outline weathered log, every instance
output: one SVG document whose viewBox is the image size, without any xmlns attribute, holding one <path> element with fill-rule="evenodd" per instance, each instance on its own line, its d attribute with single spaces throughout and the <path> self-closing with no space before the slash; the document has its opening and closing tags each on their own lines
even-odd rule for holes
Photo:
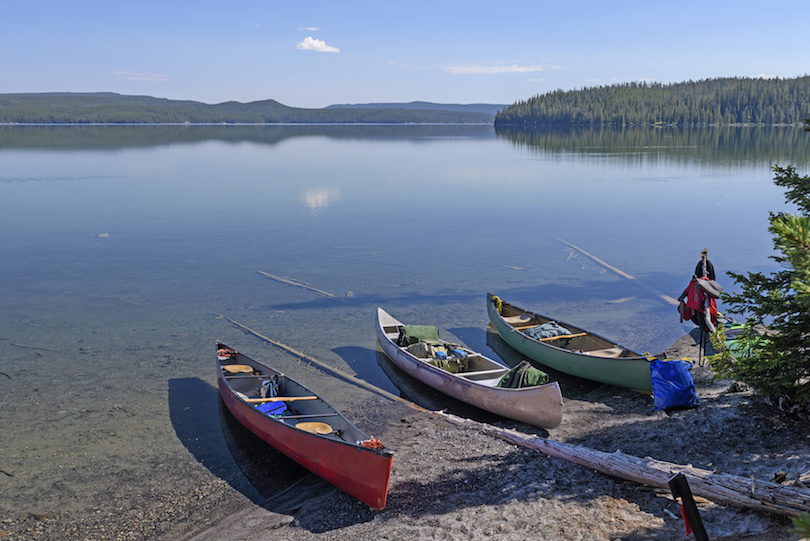
<svg viewBox="0 0 810 541">
<path fill-rule="evenodd" d="M 683 473 L 688 478 L 693 494 L 720 504 L 753 509 L 793 517 L 810 511 L 810 490 L 794 486 L 785 486 L 770 482 L 699 469 L 689 465 L 685 466 L 657 460 L 649 457 L 641 458 L 618 451 L 610 453 L 539 437 L 462 418 L 442 412 L 437 412 L 450 422 L 458 425 L 475 426 L 485 433 L 515 444 L 581 465 L 607 475 L 654 487 L 668 489 L 668 481 L 675 473 Z"/>
</svg>

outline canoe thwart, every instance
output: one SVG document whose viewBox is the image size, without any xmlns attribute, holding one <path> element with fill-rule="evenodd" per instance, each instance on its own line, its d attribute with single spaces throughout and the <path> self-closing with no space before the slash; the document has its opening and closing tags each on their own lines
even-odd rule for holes
<svg viewBox="0 0 810 541">
<path fill-rule="evenodd" d="M 506 369 L 492 369 L 490 370 L 486 370 L 466 372 L 462 372 L 458 373 L 459 376 L 463 376 L 465 377 L 481 375 L 498 374 L 505 374 L 509 371 Z"/>
</svg>

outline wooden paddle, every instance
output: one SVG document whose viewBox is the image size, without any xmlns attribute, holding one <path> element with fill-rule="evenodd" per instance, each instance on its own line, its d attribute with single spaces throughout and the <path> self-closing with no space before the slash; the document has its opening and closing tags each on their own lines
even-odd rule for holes
<svg viewBox="0 0 810 541">
<path fill-rule="evenodd" d="M 301 400 L 314 400 L 319 398 L 313 395 L 314 396 L 287 397 L 277 397 L 255 398 L 249 398 L 245 395 L 237 392 L 238 395 L 244 400 L 249 403 L 257 403 L 277 401 L 285 402 L 289 402 Z"/>
<path fill-rule="evenodd" d="M 543 342 L 556 340 L 560 339 L 577 337 L 587 335 L 587 332 L 580 332 L 582 333 L 564 335 L 560 335 L 556 336 L 537 339 L 539 341 Z"/>
<path fill-rule="evenodd" d="M 319 398 L 316 396 L 303 396 L 299 397 L 278 397 L 256 398 L 248 398 L 244 400 L 249 403 L 255 403 L 277 401 L 285 402 L 289 402 L 301 400 L 314 400 Z"/>
</svg>

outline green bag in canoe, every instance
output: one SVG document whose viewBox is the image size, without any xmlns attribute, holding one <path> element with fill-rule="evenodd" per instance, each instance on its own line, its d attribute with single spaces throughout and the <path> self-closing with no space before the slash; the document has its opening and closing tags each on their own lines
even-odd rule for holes
<svg viewBox="0 0 810 541">
<path fill-rule="evenodd" d="M 498 384 L 498 387 L 511 388 L 519 388 L 543 385 L 549 382 L 549 376 L 544 372 L 532 366 L 529 362 L 525 360 L 505 374 Z"/>
</svg>

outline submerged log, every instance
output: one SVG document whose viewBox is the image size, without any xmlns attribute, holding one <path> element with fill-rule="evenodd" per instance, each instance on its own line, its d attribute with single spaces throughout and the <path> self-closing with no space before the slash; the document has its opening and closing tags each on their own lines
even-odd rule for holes
<svg viewBox="0 0 810 541">
<path fill-rule="evenodd" d="M 568 246 L 574 250 L 588 257 L 597 263 L 612 271 L 622 277 L 632 281 L 640 287 L 646 290 L 655 296 L 659 297 L 665 302 L 673 306 L 678 306 L 679 302 L 674 298 L 659 291 L 646 284 L 642 283 L 633 276 L 611 265 L 580 248 L 558 237 L 558 241 Z"/>
<path fill-rule="evenodd" d="M 310 285 L 295 279 L 273 275 L 262 271 L 256 271 L 260 274 L 272 280 L 289 285 L 311 291 L 328 298 L 338 298 L 337 296 L 331 293 L 321 290 Z"/>
<path fill-rule="evenodd" d="M 810 490 L 793 486 L 785 486 L 770 482 L 699 469 L 690 465 L 685 466 L 657 460 L 649 457 L 642 458 L 620 452 L 610 453 L 521 433 L 514 430 L 504 429 L 441 412 L 436 412 L 452 423 L 465 426 L 475 426 L 487 434 L 524 447 L 537 450 L 549 455 L 581 465 L 607 475 L 658 488 L 669 489 L 668 481 L 674 474 L 681 473 L 687 476 L 693 494 L 723 505 L 729 505 L 793 517 L 810 511 Z"/>
</svg>

